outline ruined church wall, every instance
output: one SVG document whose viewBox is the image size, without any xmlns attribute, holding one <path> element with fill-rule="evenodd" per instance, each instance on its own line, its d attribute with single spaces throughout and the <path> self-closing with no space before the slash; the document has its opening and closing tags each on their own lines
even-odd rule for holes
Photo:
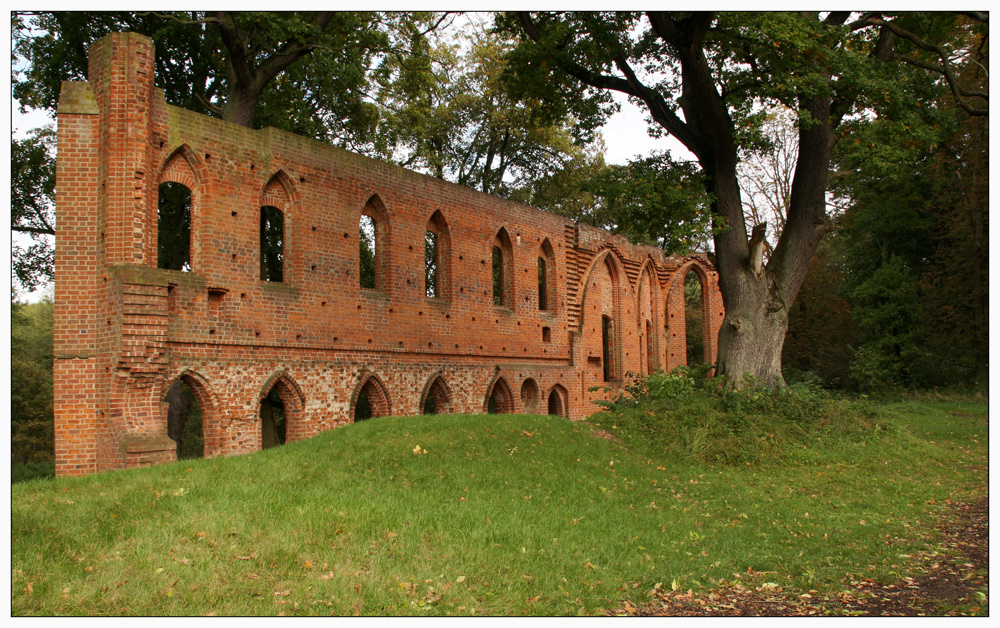
<svg viewBox="0 0 1000 628">
<path fill-rule="evenodd" d="M 570 220 L 275 129 L 251 130 L 168 105 L 154 85 L 152 41 L 136 34 L 112 34 L 92 46 L 89 82 L 64 83 L 59 109 L 56 280 L 56 454 L 58 475 L 79 474 L 173 460 L 176 446 L 166 435 L 166 391 L 180 377 L 194 390 L 204 415 L 205 454 L 214 457 L 261 449 L 260 401 L 277 382 L 288 413 L 288 441 L 351 424 L 359 388 L 372 377 L 387 394 L 390 415 L 417 415 L 431 382 L 439 377 L 447 391 L 450 412 L 485 412 L 490 386 L 506 384 L 512 394 L 509 410 L 546 412 L 549 391 L 561 394 L 560 411 L 573 420 L 593 413 L 603 380 L 600 317 L 595 335 L 589 307 L 615 317 L 615 386 L 627 372 L 643 372 L 644 316 L 667 321 L 667 289 L 681 266 L 705 269 L 707 341 L 717 335 L 721 306 L 715 272 L 703 255 L 681 259 Z M 184 184 L 192 193 L 190 271 L 157 269 L 157 189 L 165 180 Z M 260 280 L 260 211 L 264 205 L 280 208 L 284 216 L 283 281 Z M 359 287 L 359 220 L 366 206 L 375 207 L 381 238 L 379 285 L 375 291 Z M 440 261 L 439 298 L 424 293 L 424 233 L 435 214 L 444 217 L 447 244 Z M 502 229 L 509 240 L 509 308 L 493 305 L 491 247 Z M 539 310 L 538 256 L 549 258 L 549 310 Z M 640 307 L 638 281 L 642 267 L 653 276 L 661 296 Z M 657 365 L 672 366 L 667 326 L 657 327 Z M 525 409 L 520 392 L 530 378 L 540 391 Z"/>
</svg>

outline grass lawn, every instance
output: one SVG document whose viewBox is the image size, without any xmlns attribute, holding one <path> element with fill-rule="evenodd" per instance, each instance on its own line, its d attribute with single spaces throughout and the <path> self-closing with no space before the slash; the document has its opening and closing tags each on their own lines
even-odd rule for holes
<svg viewBox="0 0 1000 628">
<path fill-rule="evenodd" d="M 589 615 L 618 607 L 623 599 L 640 600 L 656 586 L 685 589 L 714 587 L 756 573 L 788 590 L 835 596 L 853 578 L 895 581 L 913 570 L 912 555 L 935 547 L 935 521 L 947 503 L 984 497 L 988 485 L 988 405 L 923 401 L 887 405 L 890 423 L 900 428 L 885 436 L 858 442 L 809 442 L 780 464 L 704 464 L 686 456 L 665 456 L 628 437 L 601 437 L 594 424 L 548 417 L 453 415 L 375 419 L 253 455 L 179 463 L 72 479 L 30 481 L 12 486 L 12 611 L 14 615 L 426 615 Z"/>
</svg>

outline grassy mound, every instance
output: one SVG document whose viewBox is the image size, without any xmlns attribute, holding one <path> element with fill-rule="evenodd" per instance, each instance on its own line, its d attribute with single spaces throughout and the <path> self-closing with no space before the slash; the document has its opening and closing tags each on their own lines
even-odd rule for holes
<svg viewBox="0 0 1000 628">
<path fill-rule="evenodd" d="M 923 403 L 888 413 L 889 421 L 914 436 L 905 449 L 881 440 L 854 440 L 827 451 L 808 448 L 795 463 L 776 465 L 710 465 L 633 440 L 609 439 L 594 424 L 531 416 L 445 416 L 373 419 L 275 449 L 233 458 L 190 461 L 79 478 L 25 482 L 12 487 L 11 530 L 12 613 L 16 615 L 455 615 L 596 614 L 663 589 L 708 588 L 752 574 L 786 590 L 836 596 L 846 578 L 869 578 L 892 582 L 912 568 L 908 558 L 934 542 L 936 507 L 986 486 L 986 406 Z"/>
</svg>

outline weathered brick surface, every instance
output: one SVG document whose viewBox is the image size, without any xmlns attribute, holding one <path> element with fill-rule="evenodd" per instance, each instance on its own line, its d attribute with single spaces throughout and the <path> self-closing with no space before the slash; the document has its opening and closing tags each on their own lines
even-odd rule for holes
<svg viewBox="0 0 1000 628">
<path fill-rule="evenodd" d="M 58 118 L 55 401 L 57 475 L 71 475 L 173 460 L 175 444 L 166 436 L 166 391 L 180 377 L 192 388 L 202 408 L 207 457 L 248 452 L 261 448 L 260 400 L 276 387 L 286 407 L 288 441 L 352 423 L 353 406 L 366 383 L 375 413 L 418 414 L 431 394 L 442 412 L 483 412 L 495 387 L 502 411 L 554 411 L 575 420 L 593 413 L 603 381 L 601 316 L 614 321 L 614 377 L 685 363 L 683 291 L 671 290 L 692 267 L 703 280 L 706 356 L 712 362 L 723 311 L 715 271 L 704 255 L 678 258 L 570 220 L 270 128 L 254 131 L 167 105 L 153 83 L 153 47 L 149 39 L 135 34 L 112 34 L 92 46 L 88 83 L 64 83 Z M 192 193 L 190 272 L 157 269 L 157 188 L 167 180 L 184 184 Z M 260 281 L 260 207 L 277 206 L 284 215 L 284 275 L 282 283 Z M 379 219 L 379 289 L 359 288 L 358 221 L 366 207 Z M 502 228 L 510 239 L 509 308 L 492 305 L 492 246 Z M 439 298 L 427 298 L 424 291 L 424 234 L 429 228 L 439 235 Z M 539 256 L 548 259 L 549 310 L 539 311 L 537 273 Z"/>
</svg>

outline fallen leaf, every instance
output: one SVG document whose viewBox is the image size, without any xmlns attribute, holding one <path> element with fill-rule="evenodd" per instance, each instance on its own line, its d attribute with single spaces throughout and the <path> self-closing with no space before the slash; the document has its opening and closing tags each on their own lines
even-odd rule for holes
<svg viewBox="0 0 1000 628">
<path fill-rule="evenodd" d="M 290 590 L 285 590 L 283 591 L 276 591 L 272 594 L 275 596 L 287 596 L 290 594 Z"/>
</svg>

